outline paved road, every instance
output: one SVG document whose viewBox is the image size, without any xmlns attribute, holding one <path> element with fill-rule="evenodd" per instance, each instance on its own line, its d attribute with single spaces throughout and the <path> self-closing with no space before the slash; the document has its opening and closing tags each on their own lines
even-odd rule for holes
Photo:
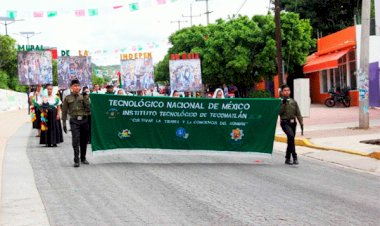
<svg viewBox="0 0 380 226">
<path fill-rule="evenodd" d="M 72 168 L 72 150 L 70 146 L 70 136 L 65 136 L 66 142 L 58 148 L 47 148 L 39 146 L 36 138 L 30 133 L 27 154 L 35 174 L 35 181 L 48 215 L 50 225 L 265 225 L 379 225 L 380 207 L 380 178 L 376 176 L 343 168 L 312 159 L 301 158 L 301 164 L 297 167 L 283 165 L 283 153 L 276 152 L 271 159 L 255 156 L 188 154 L 165 154 L 133 153 L 104 156 L 90 157 L 91 165 Z M 260 164 L 255 159 L 264 160 Z"/>
</svg>

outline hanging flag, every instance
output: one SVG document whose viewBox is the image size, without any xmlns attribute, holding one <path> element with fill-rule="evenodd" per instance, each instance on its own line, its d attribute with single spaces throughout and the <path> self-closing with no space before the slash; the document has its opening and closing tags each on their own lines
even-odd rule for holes
<svg viewBox="0 0 380 226">
<path fill-rule="evenodd" d="M 166 4 L 166 0 L 157 0 L 157 4 L 160 5 Z"/>
<path fill-rule="evenodd" d="M 123 5 L 116 5 L 118 6 L 113 6 L 113 9 L 119 9 L 123 7 Z"/>
<path fill-rule="evenodd" d="M 17 11 L 7 11 L 7 17 L 11 19 L 16 19 L 17 15 Z"/>
<path fill-rule="evenodd" d="M 140 45 L 138 45 L 138 50 L 141 51 L 143 50 L 143 47 Z"/>
<path fill-rule="evenodd" d="M 88 15 L 90 16 L 94 16 L 98 15 L 98 9 L 88 9 Z"/>
<path fill-rule="evenodd" d="M 47 13 L 47 17 L 56 17 L 57 15 L 57 11 L 48 11 Z"/>
<path fill-rule="evenodd" d="M 33 11 L 33 15 L 35 18 L 39 18 L 43 17 L 44 13 L 43 11 L 35 11 L 34 13 Z"/>
<path fill-rule="evenodd" d="M 83 9 L 79 10 L 75 10 L 75 14 L 78 18 L 79 17 L 85 16 L 85 10 Z"/>
<path fill-rule="evenodd" d="M 139 6 L 137 2 L 135 3 L 133 3 L 129 4 L 130 11 L 135 11 L 139 10 Z"/>
</svg>

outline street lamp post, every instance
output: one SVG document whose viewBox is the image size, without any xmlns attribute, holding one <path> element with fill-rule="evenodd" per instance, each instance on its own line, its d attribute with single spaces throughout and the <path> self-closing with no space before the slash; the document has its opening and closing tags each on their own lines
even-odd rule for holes
<svg viewBox="0 0 380 226">
<path fill-rule="evenodd" d="M 26 38 L 27 40 L 27 45 L 29 45 L 29 39 L 34 36 L 40 34 L 41 34 L 41 32 L 35 33 L 37 32 L 21 32 L 18 34 Z"/>
<path fill-rule="evenodd" d="M 23 21 L 23 19 L 15 20 L 17 19 L 6 17 L 0 17 L 0 21 L 4 22 L 0 24 L 3 24 L 5 27 L 5 34 L 8 35 L 7 26 L 11 24 L 16 22 L 17 21 Z"/>
</svg>

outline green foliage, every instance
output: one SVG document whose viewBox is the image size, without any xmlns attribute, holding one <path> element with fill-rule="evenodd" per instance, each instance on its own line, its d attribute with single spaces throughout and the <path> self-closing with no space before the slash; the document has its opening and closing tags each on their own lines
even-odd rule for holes
<svg viewBox="0 0 380 226">
<path fill-rule="evenodd" d="M 172 45 L 164 59 L 156 65 L 155 72 L 156 76 L 155 81 L 169 80 L 169 70 L 168 63 L 170 54 L 186 52 L 199 52 L 201 57 L 202 79 L 205 84 L 219 85 L 223 83 L 229 84 L 233 83 L 241 87 L 250 87 L 254 83 L 263 79 L 272 80 L 277 71 L 276 68 L 276 48 L 274 15 L 261 15 L 250 18 L 246 16 L 240 16 L 234 19 L 226 20 L 219 19 L 215 24 L 211 24 L 207 26 L 194 26 L 180 30 L 170 36 L 169 40 Z M 312 29 L 308 20 L 301 20 L 297 14 L 293 13 L 281 13 L 282 25 L 282 34 L 283 58 L 286 64 L 286 70 L 290 73 L 294 72 L 296 67 L 298 67 L 304 63 L 311 48 L 315 46 L 315 40 L 311 38 L 311 31 Z"/>
<path fill-rule="evenodd" d="M 354 17 L 360 18 L 361 6 L 362 1 L 354 0 L 296 0 L 298 1 L 290 0 L 281 0 L 280 4 L 282 9 L 290 12 L 294 12 L 299 14 L 301 18 L 310 19 L 312 27 L 314 28 L 313 37 L 317 37 L 317 31 L 324 36 L 333 33 L 350 26 L 354 25 Z M 371 18 L 375 17 L 374 16 L 374 1 L 372 0 Z"/>
<path fill-rule="evenodd" d="M 0 71 L 0 89 L 6 89 L 10 88 L 8 86 L 9 77 L 5 71 L 1 70 Z"/>
<path fill-rule="evenodd" d="M 107 83 L 105 79 L 103 77 L 97 76 L 93 73 L 92 78 L 92 83 L 93 85 L 97 84 L 102 87 L 104 85 Z"/>
<path fill-rule="evenodd" d="M 57 60 L 54 60 L 53 58 L 52 62 L 53 78 L 53 85 L 56 86 L 58 85 L 58 73 L 57 64 Z"/>
<path fill-rule="evenodd" d="M 166 55 L 163 60 L 159 62 L 159 63 L 155 65 L 154 72 L 154 78 L 155 82 L 165 82 L 170 80 L 169 73 L 169 62 L 170 56 L 168 55 Z"/>
<path fill-rule="evenodd" d="M 17 51 L 15 47 L 16 43 L 14 39 L 9 36 L 4 35 L 0 35 L 0 69 L 1 73 L 0 80 L 0 87 L 2 88 L 9 89 L 13 89 L 15 90 L 20 89 L 17 82 L 14 81 L 18 79 L 17 71 Z"/>
<path fill-rule="evenodd" d="M 254 91 L 250 93 L 249 97 L 252 98 L 271 98 L 271 93 L 269 91 L 265 90 L 256 90 L 258 91 Z"/>
</svg>

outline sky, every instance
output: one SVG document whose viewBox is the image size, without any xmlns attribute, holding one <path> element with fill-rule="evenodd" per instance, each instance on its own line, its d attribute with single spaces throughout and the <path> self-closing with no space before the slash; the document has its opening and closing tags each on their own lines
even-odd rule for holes
<svg viewBox="0 0 380 226">
<path fill-rule="evenodd" d="M 178 29 L 178 20 L 185 21 L 180 24 L 181 28 L 190 27 L 190 18 L 185 16 L 190 16 L 190 6 L 192 6 L 192 14 L 198 17 L 193 17 L 193 25 L 206 25 L 206 1 L 186 0 L 0 0 L 0 17 L 6 17 L 9 11 L 16 11 L 16 19 L 23 19 L 7 26 L 9 35 L 16 39 L 18 44 L 27 45 L 27 39 L 18 33 L 23 32 L 33 32 L 40 33 L 29 39 L 29 44 L 57 47 L 59 56 L 62 50 L 70 50 L 70 56 L 78 55 L 79 50 L 88 50 L 94 63 L 98 65 L 104 65 L 119 64 L 120 58 L 120 53 L 152 52 L 154 64 L 163 59 L 169 47 L 168 37 Z M 267 14 L 270 0 L 209 0 L 210 24 L 220 18 L 226 19 L 236 13 L 251 16 L 259 14 L 263 15 Z M 88 16 L 88 9 L 97 9 L 98 14 L 94 16 Z M 79 17 L 75 15 L 75 10 L 85 10 L 86 15 Z M 47 11 L 57 11 L 57 17 L 47 17 Z M 129 6 L 134 3 L 138 3 L 139 10 L 132 11 Z M 43 17 L 34 17 L 34 12 L 43 12 Z M 5 35 L 5 27 L 3 24 L 0 28 L 0 34 Z M 115 10 L 115 6 L 122 6 Z"/>
</svg>

